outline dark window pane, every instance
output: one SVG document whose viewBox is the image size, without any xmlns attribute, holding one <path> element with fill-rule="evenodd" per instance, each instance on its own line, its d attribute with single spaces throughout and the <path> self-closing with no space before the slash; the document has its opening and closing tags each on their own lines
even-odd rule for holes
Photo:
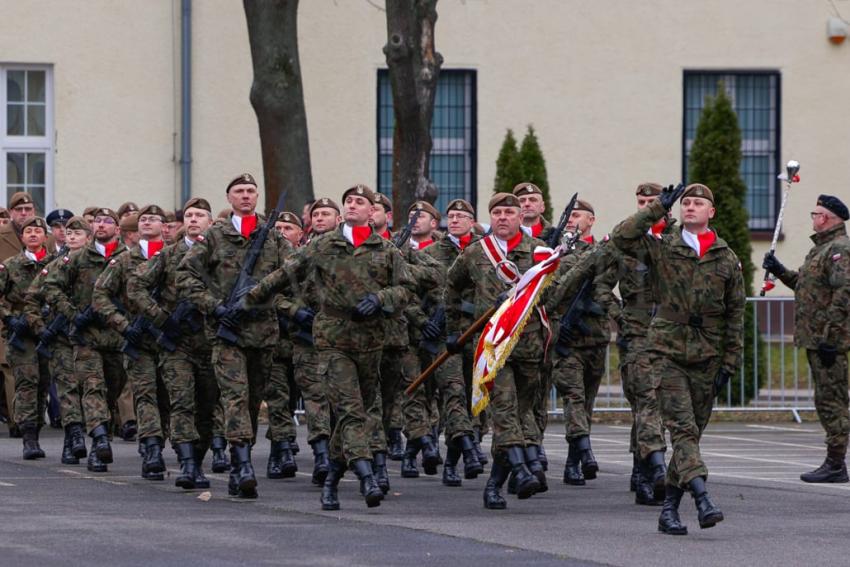
<svg viewBox="0 0 850 567">
<path fill-rule="evenodd" d="M 45 136 L 45 119 L 46 107 L 43 105 L 29 105 L 27 108 L 27 115 L 26 136 Z"/>
<path fill-rule="evenodd" d="M 7 100 L 10 102 L 24 102 L 25 86 L 25 71 L 9 71 L 7 74 Z"/>
<path fill-rule="evenodd" d="M 26 183 L 29 185 L 45 185 L 45 153 L 26 153 L 27 172 Z"/>
<path fill-rule="evenodd" d="M 9 152 L 6 157 L 7 175 L 6 183 L 10 185 L 15 184 L 25 184 L 25 154 L 21 153 L 13 153 Z"/>
<path fill-rule="evenodd" d="M 14 136 L 22 136 L 25 134 L 24 127 L 24 111 L 26 107 L 21 104 L 7 104 L 7 135 Z"/>
<path fill-rule="evenodd" d="M 27 101 L 32 102 L 45 102 L 46 74 L 44 71 L 27 71 Z"/>
</svg>

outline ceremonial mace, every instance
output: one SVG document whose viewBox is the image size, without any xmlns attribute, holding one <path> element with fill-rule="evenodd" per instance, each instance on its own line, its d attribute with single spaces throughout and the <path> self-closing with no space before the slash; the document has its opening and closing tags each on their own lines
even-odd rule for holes
<svg viewBox="0 0 850 567">
<path fill-rule="evenodd" d="M 779 175 L 778 178 L 783 180 L 786 185 L 776 223 L 772 241 L 770 247 L 769 254 L 774 254 L 777 245 L 785 210 L 792 184 L 800 181 L 798 174 L 801 165 L 795 160 L 789 160 L 786 165 L 786 172 Z M 774 279 L 771 275 L 769 271 L 766 270 L 760 295 L 762 298 L 769 291 L 775 287 Z"/>
</svg>

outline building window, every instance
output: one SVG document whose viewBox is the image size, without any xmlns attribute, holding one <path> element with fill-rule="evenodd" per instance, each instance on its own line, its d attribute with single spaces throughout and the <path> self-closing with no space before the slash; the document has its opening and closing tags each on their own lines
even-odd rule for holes
<svg viewBox="0 0 850 567">
<path fill-rule="evenodd" d="M 52 180 L 53 146 L 52 69 L 47 66 L 0 65 L 0 110 L 0 160 L 0 185 L 3 201 L 0 205 L 5 205 L 13 193 L 20 191 L 31 193 L 39 214 L 45 214 L 54 204 Z"/>
<path fill-rule="evenodd" d="M 440 70 L 431 129 L 433 143 L 429 164 L 429 176 L 440 192 L 435 205 L 442 212 L 453 199 L 464 198 L 476 206 L 476 163 L 477 151 L 476 128 L 476 76 L 474 71 L 464 70 Z M 392 162 L 394 119 L 391 87 L 387 70 L 378 70 L 377 142 L 378 146 L 378 191 L 391 196 L 392 188 Z"/>
<path fill-rule="evenodd" d="M 747 188 L 746 205 L 749 215 L 749 228 L 754 231 L 764 231 L 773 230 L 779 206 L 781 187 L 777 176 L 780 172 L 780 77 L 778 72 L 719 72 L 685 71 L 684 80 L 683 177 L 688 180 L 688 160 L 706 96 L 714 96 L 717 92 L 718 84 L 722 83 L 737 115 L 742 136 L 742 151 L 741 174 Z"/>
</svg>

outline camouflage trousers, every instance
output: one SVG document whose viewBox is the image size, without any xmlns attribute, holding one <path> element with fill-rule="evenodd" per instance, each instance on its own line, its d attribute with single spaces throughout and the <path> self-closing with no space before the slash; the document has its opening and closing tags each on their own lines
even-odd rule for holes
<svg viewBox="0 0 850 567">
<path fill-rule="evenodd" d="M 646 459 L 649 454 L 656 451 L 666 451 L 666 445 L 658 398 L 659 379 L 652 372 L 649 354 L 646 350 L 646 336 L 632 336 L 619 348 L 620 358 L 620 372 L 623 389 L 632 411 L 632 426 L 630 434 L 630 452 L 638 455 L 640 459 Z"/>
<path fill-rule="evenodd" d="M 123 357 L 122 353 L 110 350 L 93 348 L 85 345 L 74 345 L 74 372 L 76 376 L 77 383 L 82 385 L 82 404 L 87 432 L 91 431 L 102 424 L 108 428 L 111 414 L 118 416 L 117 400 L 127 380 L 123 362 Z"/>
<path fill-rule="evenodd" d="M 829 451 L 835 453 L 846 454 L 850 429 L 850 415 L 847 384 L 848 376 L 848 360 L 847 353 L 840 353 L 831 367 L 824 366 L 816 350 L 806 350 L 807 356 L 812 375 L 814 386 L 814 398 L 815 406 L 819 420 L 826 433 L 825 442 Z"/>
<path fill-rule="evenodd" d="M 330 457 L 335 460 L 350 463 L 357 459 L 372 459 L 372 447 L 379 445 L 375 438 L 379 436 L 380 426 L 374 415 L 380 395 L 380 371 L 382 351 L 354 352 L 345 352 L 334 349 L 318 349 L 318 373 L 326 382 L 329 402 L 337 420 L 330 441 Z"/>
<path fill-rule="evenodd" d="M 60 405 L 61 420 L 63 426 L 73 423 L 84 424 L 84 417 L 82 407 L 82 400 L 83 386 L 78 379 L 78 375 L 74 372 L 73 347 L 69 344 L 59 341 L 55 341 L 51 348 L 52 357 L 48 362 L 49 371 L 56 384 Z"/>
<path fill-rule="evenodd" d="M 463 372 L 463 354 L 456 354 L 449 357 L 445 363 L 438 368 L 431 378 L 435 382 L 439 405 L 439 416 L 442 428 L 447 442 L 459 437 L 473 434 L 473 429 L 467 402 Z M 422 367 L 425 368 L 446 349 L 443 344 L 435 356 L 420 349 L 420 358 L 422 362 Z"/>
<path fill-rule="evenodd" d="M 138 358 L 134 359 L 127 355 L 124 356 L 124 365 L 128 382 L 132 390 L 138 430 L 138 436 L 139 440 L 151 437 L 158 437 L 164 439 L 168 437 L 170 407 L 168 393 L 160 371 L 158 353 L 140 348 L 138 352 Z"/>
<path fill-rule="evenodd" d="M 472 340 L 465 344 L 461 354 L 462 358 L 462 362 L 461 366 L 463 375 L 465 395 L 467 406 L 467 411 L 473 428 L 478 427 L 482 436 L 489 431 L 489 411 L 486 407 L 478 416 L 473 416 L 471 410 L 472 396 L 473 374 L 474 348 L 478 340 Z"/>
<path fill-rule="evenodd" d="M 686 489 L 690 481 L 698 476 L 707 477 L 708 471 L 700 455 L 699 442 L 702 434 L 710 419 L 714 398 L 714 379 L 719 368 L 719 360 L 716 359 L 689 365 L 680 364 L 662 356 L 653 355 L 651 364 L 653 379 L 660 383 L 658 392 L 662 417 L 671 436 L 672 452 L 666 480 L 667 484 Z"/>
<path fill-rule="evenodd" d="M 548 415 L 549 401 L 552 384 L 552 371 L 553 365 L 550 356 L 541 363 L 540 379 L 532 410 L 535 421 L 539 430 L 543 435 L 548 424 Z"/>
<path fill-rule="evenodd" d="M 162 351 L 160 355 L 162 379 L 166 387 L 170 404 L 170 431 L 172 444 L 183 443 L 194 443 L 200 447 L 208 447 L 213 436 L 224 436 L 223 408 L 220 399 L 219 388 L 211 364 L 211 350 L 194 348 L 198 345 L 186 345 L 182 341 L 174 352 Z"/>
<path fill-rule="evenodd" d="M 14 404 L 14 419 L 17 424 L 22 425 L 28 423 L 33 424 L 40 428 L 44 425 L 44 415 L 46 408 L 46 399 L 50 381 L 50 377 L 47 360 L 37 354 L 35 341 L 29 338 L 21 338 L 20 341 L 26 350 L 20 351 L 7 344 L 7 359 L 11 367 L 15 385 Z"/>
<path fill-rule="evenodd" d="M 271 370 L 265 392 L 265 400 L 267 405 L 269 426 L 266 433 L 266 438 L 272 441 L 284 441 L 296 436 L 296 431 L 290 405 L 290 392 L 289 381 L 293 371 L 293 361 L 291 356 L 284 356 L 279 352 L 274 355 Z"/>
<path fill-rule="evenodd" d="M 216 341 L 213 346 L 212 357 L 214 371 L 219 387 L 224 413 L 226 439 L 231 442 L 253 442 L 256 435 L 259 410 L 271 372 L 273 353 L 270 348 L 243 348 Z"/>
<path fill-rule="evenodd" d="M 307 421 L 308 441 L 312 442 L 320 438 L 331 438 L 331 413 L 325 378 L 318 373 L 318 353 L 313 346 L 304 345 L 296 342 L 293 351 L 293 362 L 295 383 L 301 391 Z"/>
<path fill-rule="evenodd" d="M 492 452 L 494 459 L 498 452 L 511 446 L 539 445 L 542 441 L 542 436 L 534 418 L 533 407 L 537 394 L 540 377 L 540 360 L 513 360 L 509 358 L 505 365 L 497 374 L 490 395 L 489 411 L 493 432 Z"/>
<path fill-rule="evenodd" d="M 381 361 L 381 393 L 383 404 L 383 420 L 384 428 L 388 429 L 392 413 L 392 406 L 397 396 L 401 396 L 401 409 L 404 432 L 408 439 L 415 439 L 431 433 L 430 408 L 430 400 L 424 384 L 409 397 L 404 391 L 418 375 L 420 370 L 419 360 L 415 352 L 409 347 L 398 348 L 385 349 Z"/>
<path fill-rule="evenodd" d="M 571 348 L 568 356 L 564 357 L 555 352 L 553 358 L 552 380 L 563 400 L 566 437 L 567 441 L 590 435 L 593 406 L 605 369 L 606 347 L 577 347 Z"/>
<path fill-rule="evenodd" d="M 373 419 L 379 420 L 381 426 L 372 443 L 372 452 L 387 451 L 387 431 L 392 428 L 405 428 L 405 408 L 409 398 L 404 392 L 404 384 L 410 382 L 405 380 L 404 374 L 416 372 L 416 364 L 415 356 L 410 353 L 409 347 L 399 347 L 385 348 L 382 353 L 380 365 L 380 404 L 375 404 L 370 410 Z M 417 398 L 416 403 L 424 403 L 423 399 Z"/>
</svg>

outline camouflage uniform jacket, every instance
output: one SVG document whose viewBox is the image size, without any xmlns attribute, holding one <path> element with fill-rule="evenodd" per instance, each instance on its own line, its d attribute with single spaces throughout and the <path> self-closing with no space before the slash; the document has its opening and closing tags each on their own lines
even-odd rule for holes
<svg viewBox="0 0 850 567">
<path fill-rule="evenodd" d="M 185 255 L 178 268 L 177 283 L 182 295 L 191 300 L 211 320 L 215 308 L 227 300 L 232 288 L 237 281 L 251 240 L 244 237 L 233 225 L 229 217 L 221 222 L 214 223 L 195 243 Z M 279 327 L 277 315 L 272 303 L 256 304 L 242 319 L 238 335 L 238 346 L 244 348 L 262 348 L 277 344 L 279 337 Z M 273 229 L 268 235 L 251 277 L 258 281 L 283 266 L 283 261 L 293 248 Z M 258 223 L 252 237 L 257 234 L 264 219 L 258 214 Z"/>
<path fill-rule="evenodd" d="M 613 289 L 616 285 L 619 265 L 616 253 L 606 237 L 605 241 L 589 243 L 583 240 L 576 242 L 574 251 L 563 258 L 556 274 L 557 280 L 550 288 L 544 301 L 551 320 L 554 333 L 558 333 L 560 318 L 566 313 L 585 278 L 592 278 L 589 306 L 593 306 L 593 310 L 586 309 L 580 318 L 587 335 L 575 328 L 568 345 L 575 347 L 595 347 L 605 345 L 610 341 L 610 317 L 616 317 L 619 310 L 619 305 L 613 293 Z M 583 258 L 582 265 L 587 265 L 589 269 L 575 269 Z"/>
<path fill-rule="evenodd" d="M 682 364 L 694 364 L 721 357 L 722 367 L 734 374 L 742 364 L 745 294 L 740 262 L 729 246 L 719 236 L 701 259 L 682 238 L 681 229 L 672 235 L 663 235 L 661 239 L 649 239 L 645 236 L 650 227 L 665 215 L 665 209 L 656 201 L 619 224 L 612 233 L 613 241 L 620 250 L 650 267 L 653 284 L 657 290 L 659 308 L 651 322 L 648 335 L 649 349 Z"/>
<path fill-rule="evenodd" d="M 447 332 L 459 334 L 467 330 L 461 326 L 464 319 L 462 308 L 463 299 L 472 290 L 475 306 L 473 318 L 475 321 L 494 306 L 499 295 L 510 290 L 511 286 L 499 278 L 493 265 L 484 252 L 483 240 L 467 246 L 447 272 L 446 302 Z M 519 340 L 510 356 L 510 360 L 542 361 L 547 333 L 536 309 L 530 316 Z M 533 252 L 536 246 L 544 246 L 543 242 L 530 237 L 523 232 L 521 240 L 514 249 L 507 253 L 506 257 L 517 266 L 519 272 L 524 273 L 534 265 Z"/>
<path fill-rule="evenodd" d="M 55 311 L 51 309 L 45 298 L 43 283 L 49 273 L 62 264 L 64 256 L 79 252 L 66 250 L 64 254 L 53 258 L 33 279 L 26 293 L 23 311 L 29 326 L 35 335 L 40 335 L 53 318 Z M 55 340 L 64 344 L 69 345 L 67 337 L 68 328 L 56 336 Z"/>
<path fill-rule="evenodd" d="M 107 325 L 122 334 L 132 322 L 135 316 L 139 311 L 136 305 L 130 301 L 128 290 L 128 283 L 134 279 L 137 268 L 147 261 L 138 243 L 125 254 L 111 259 L 95 283 L 92 299 L 94 310 Z M 149 335 L 145 335 L 143 339 L 143 346 L 150 350 L 155 350 L 155 344 Z"/>
<path fill-rule="evenodd" d="M 313 323 L 313 335 L 316 349 L 331 348 L 353 352 L 369 352 L 383 348 L 386 324 L 381 316 L 362 321 L 352 321 L 352 314 L 356 305 L 370 292 L 379 298 L 384 316 L 391 317 L 405 308 L 416 288 L 416 283 L 401 253 L 391 243 L 374 233 L 356 248 L 345 238 L 341 227 L 313 240 L 298 254 L 293 255 L 283 267 L 261 281 L 247 296 L 248 304 L 264 301 L 272 294 L 289 286 L 289 272 L 293 270 L 298 279 L 311 278 L 315 285 L 319 308 Z"/>
<path fill-rule="evenodd" d="M 407 329 L 409 336 L 409 343 L 415 347 L 419 345 L 421 338 L 421 328 L 427 321 L 435 305 L 440 299 L 439 291 L 444 280 L 441 274 L 441 267 L 438 261 L 425 252 L 437 244 L 433 244 L 422 250 L 415 250 L 408 248 L 403 252 L 408 263 L 408 267 L 416 283 L 416 297 L 412 299 L 404 311 L 404 316 L 399 319 L 404 319 L 404 326 L 400 328 L 402 333 Z M 391 341 L 396 328 L 388 328 L 395 323 L 392 318 L 387 318 L 388 322 L 393 321 L 387 328 L 387 342 Z"/>
<path fill-rule="evenodd" d="M 795 346 L 816 350 L 821 342 L 843 351 L 850 349 L 850 291 L 850 242 L 844 223 L 826 231 L 810 236 L 814 244 L 799 271 L 788 270 L 779 279 L 795 291 Z"/>
<path fill-rule="evenodd" d="M 53 259 L 52 254 L 47 254 L 42 260 L 38 261 L 29 258 L 24 251 L 10 258 L 0 265 L 0 319 L 10 316 L 15 316 L 20 314 L 24 311 L 27 292 L 32 282 Z"/>
<path fill-rule="evenodd" d="M 436 304 L 445 305 L 446 284 L 448 271 L 460 255 L 462 251 L 456 243 L 448 236 L 425 249 L 425 253 L 436 259 L 440 266 L 440 283 L 438 291 L 434 295 Z M 458 326 L 465 331 L 474 321 L 473 317 L 475 312 L 473 291 L 470 287 L 463 295 L 461 307 L 461 320 Z M 473 239 L 466 248 L 476 245 L 478 239 L 473 235 Z"/>
<path fill-rule="evenodd" d="M 51 308 L 64 315 L 72 322 L 75 316 L 92 304 L 95 283 L 109 262 L 129 252 L 123 244 L 119 243 L 108 260 L 92 244 L 73 254 L 62 257 L 44 278 L 44 291 L 45 297 Z M 124 341 L 120 334 L 111 327 L 94 322 L 82 331 L 82 339 L 91 347 L 118 350 Z"/>
</svg>

